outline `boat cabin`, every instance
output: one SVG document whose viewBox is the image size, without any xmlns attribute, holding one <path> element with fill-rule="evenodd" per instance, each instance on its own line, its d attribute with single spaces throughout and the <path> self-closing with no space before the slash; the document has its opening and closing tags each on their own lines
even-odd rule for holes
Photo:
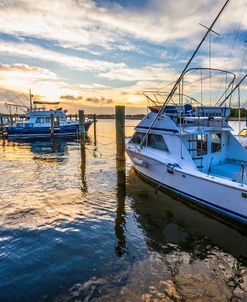
<svg viewBox="0 0 247 302">
<path fill-rule="evenodd" d="M 244 171 L 243 162 L 246 162 L 246 152 L 238 141 L 231 132 L 233 129 L 229 126 L 227 121 L 230 114 L 230 108 L 212 107 L 200 107 L 194 108 L 190 105 L 182 106 L 167 106 L 153 125 L 151 125 L 157 113 L 152 111 L 137 125 L 136 131 L 131 139 L 131 141 L 137 150 L 143 149 L 156 159 L 158 157 L 169 162 L 171 159 L 181 167 L 196 170 L 205 173 L 206 175 L 219 176 L 222 178 L 230 179 L 235 182 L 247 183 L 247 179 Z"/>
<path fill-rule="evenodd" d="M 31 111 L 27 113 L 26 119 L 27 120 L 18 122 L 14 125 L 18 128 L 37 127 L 50 127 L 51 125 L 51 121 L 53 115 L 54 117 L 54 126 L 57 127 L 67 124 L 70 121 L 67 121 L 66 115 L 65 115 L 67 111 L 65 110 L 39 110 Z"/>
</svg>

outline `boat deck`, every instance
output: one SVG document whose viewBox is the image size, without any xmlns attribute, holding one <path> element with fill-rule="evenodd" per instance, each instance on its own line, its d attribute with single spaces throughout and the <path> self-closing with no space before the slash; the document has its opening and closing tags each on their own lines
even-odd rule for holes
<svg viewBox="0 0 247 302">
<path fill-rule="evenodd" d="M 222 164 L 215 166 L 213 166 L 211 170 L 210 175 L 223 178 L 226 179 L 231 180 L 231 181 L 240 183 L 247 184 L 247 167 L 245 162 L 244 165 L 244 172 L 243 169 L 243 163 L 239 162 L 233 162 L 229 160 Z"/>
</svg>

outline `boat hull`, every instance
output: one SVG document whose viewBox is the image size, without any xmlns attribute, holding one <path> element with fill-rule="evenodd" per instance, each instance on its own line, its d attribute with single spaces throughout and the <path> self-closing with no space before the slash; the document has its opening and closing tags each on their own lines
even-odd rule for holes
<svg viewBox="0 0 247 302">
<path fill-rule="evenodd" d="M 47 138 L 51 137 L 51 131 L 50 127 L 32 127 L 22 128 L 12 127 L 8 127 L 7 129 L 8 137 L 11 138 L 17 138 L 26 139 L 33 138 Z M 69 125 L 57 127 L 54 128 L 54 132 L 53 136 L 56 137 L 74 137 L 78 136 L 79 131 L 79 127 L 78 123 L 73 125 Z M 85 131 L 87 132 L 92 123 L 93 122 L 86 122 L 85 125 Z"/>
<path fill-rule="evenodd" d="M 126 150 L 137 172 L 139 173 L 151 181 L 157 183 L 159 188 L 161 187 L 193 202 L 193 205 L 198 204 L 220 214 L 242 223 L 247 224 L 247 203 L 246 194 L 246 190 L 240 184 L 238 188 L 233 188 L 217 182 L 216 178 L 212 176 L 199 177 L 188 173 L 178 168 L 174 168 L 170 169 L 168 165 L 157 160 L 148 158 L 148 157 L 134 151 Z M 135 158 L 147 162 L 146 166 L 137 165 Z"/>
</svg>

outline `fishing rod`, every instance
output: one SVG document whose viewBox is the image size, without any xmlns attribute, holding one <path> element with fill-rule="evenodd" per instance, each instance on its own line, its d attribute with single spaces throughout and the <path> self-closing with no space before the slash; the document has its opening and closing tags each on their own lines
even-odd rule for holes
<svg viewBox="0 0 247 302">
<path fill-rule="evenodd" d="M 158 118 L 163 111 L 163 110 L 167 103 L 168 103 L 175 92 L 176 91 L 179 84 L 187 70 L 187 69 L 198 52 L 208 35 L 212 30 L 214 26 L 226 7 L 229 3 L 232 0 L 227 0 L 219 12 L 214 20 L 210 26 L 207 30 L 199 44 L 186 65 L 180 75 L 166 99 L 163 105 L 157 114 L 147 132 L 144 136 L 140 145 L 141 147 L 151 129 Z"/>
</svg>

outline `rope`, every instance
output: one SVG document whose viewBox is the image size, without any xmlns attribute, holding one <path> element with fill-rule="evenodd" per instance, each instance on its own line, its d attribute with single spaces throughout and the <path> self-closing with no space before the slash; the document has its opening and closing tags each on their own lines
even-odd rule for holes
<svg viewBox="0 0 247 302">
<path fill-rule="evenodd" d="M 97 141 L 96 143 L 98 144 L 107 146 L 108 145 L 116 144 L 116 141 L 113 141 L 108 143 L 104 143 Z"/>
<path fill-rule="evenodd" d="M 167 169 L 161 181 L 160 183 L 159 181 L 159 183 L 155 189 L 154 192 L 157 193 L 157 191 L 161 186 L 164 181 L 165 178 L 167 174 Z"/>
<path fill-rule="evenodd" d="M 83 144 L 85 148 L 94 158 L 98 158 L 99 157 L 105 159 L 116 159 L 116 154 L 110 154 L 109 156 L 100 152 L 100 151 L 93 149 L 95 150 L 92 150 L 89 148 L 84 144 Z M 99 155 L 98 157 L 96 154 L 97 152 Z"/>
</svg>

